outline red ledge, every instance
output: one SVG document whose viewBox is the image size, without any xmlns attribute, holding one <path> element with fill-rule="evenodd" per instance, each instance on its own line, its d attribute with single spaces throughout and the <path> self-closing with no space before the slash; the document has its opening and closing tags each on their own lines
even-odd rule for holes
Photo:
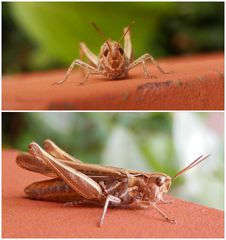
<svg viewBox="0 0 226 240">
<path fill-rule="evenodd" d="M 96 227 L 102 212 L 102 208 L 90 207 L 73 207 L 63 208 L 62 204 L 31 200 L 24 198 L 23 190 L 25 186 L 35 181 L 46 179 L 40 175 L 20 169 L 15 163 L 15 159 L 18 152 L 16 151 L 4 150 L 2 158 L 3 184 L 2 188 L 3 192 L 2 201 L 2 236 L 5 238 L 89 238 L 110 238 L 160 238 L 224 238 L 224 213 L 225 212 L 170 197 L 167 199 L 173 199 L 174 203 L 167 205 L 162 203 L 160 207 L 168 216 L 176 220 L 178 224 L 172 224 L 165 222 L 154 209 L 144 210 L 109 209 L 106 216 L 104 224 L 101 228 Z"/>
<path fill-rule="evenodd" d="M 53 85 L 51 84 L 62 79 L 66 71 L 55 71 L 43 73 L 39 73 L 23 74 L 15 76 L 5 76 L 3 79 L 2 91 L 3 97 L 3 110 L 224 110 L 224 58 L 223 54 L 210 54 L 208 55 L 183 57 L 161 60 L 159 62 L 164 69 L 174 71 L 174 73 L 166 75 L 159 73 L 155 67 L 150 65 L 148 67 L 151 72 L 157 78 L 145 79 L 142 66 L 138 66 L 130 72 L 128 79 L 120 80 L 107 80 L 102 76 L 91 76 L 88 83 L 82 86 L 79 83 L 83 77 L 79 70 L 75 71 L 70 77 L 68 81 L 61 85 Z"/>
</svg>

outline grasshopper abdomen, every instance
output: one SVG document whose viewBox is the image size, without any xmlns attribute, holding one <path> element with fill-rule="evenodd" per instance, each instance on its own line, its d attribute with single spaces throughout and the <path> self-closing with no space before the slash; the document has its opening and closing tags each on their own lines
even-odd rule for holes
<svg viewBox="0 0 226 240">
<path fill-rule="evenodd" d="M 50 179 L 52 180 L 48 180 L 37 182 L 35 182 L 31 184 L 24 189 L 25 194 L 30 198 L 38 200 L 52 201 L 56 202 L 60 202 L 64 203 L 74 201 L 75 199 L 80 200 L 84 198 L 82 197 L 66 184 L 63 180 L 59 179 Z"/>
</svg>

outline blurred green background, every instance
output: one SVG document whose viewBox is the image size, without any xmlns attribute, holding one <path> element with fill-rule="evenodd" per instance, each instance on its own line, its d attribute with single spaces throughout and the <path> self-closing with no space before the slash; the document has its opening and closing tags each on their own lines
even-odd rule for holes
<svg viewBox="0 0 226 240">
<path fill-rule="evenodd" d="M 117 166 L 130 169 L 143 170 L 151 172 L 156 171 L 163 172 L 171 176 L 193 161 L 194 159 L 203 154 L 211 154 L 211 156 L 204 162 L 176 180 L 172 185 L 170 194 L 182 198 L 220 209 L 224 209 L 224 114 L 220 112 L 199 113 L 195 112 L 176 112 L 172 113 L 162 112 L 105 113 L 90 112 L 90 113 L 41 112 L 37 113 L 10 113 L 4 112 L 2 116 L 3 130 L 3 147 L 17 149 L 21 151 L 27 151 L 29 142 L 35 141 L 42 145 L 43 140 L 49 138 L 62 148 L 82 161 L 112 166 Z M 22 171 L 18 167 L 18 171 Z"/>
<path fill-rule="evenodd" d="M 90 22 L 93 21 L 102 29 L 106 36 L 118 40 L 122 33 L 122 29 L 134 20 L 136 21 L 132 31 L 132 41 L 134 49 L 135 58 L 147 52 L 151 53 L 155 57 L 160 57 L 179 54 L 188 54 L 201 53 L 213 51 L 223 51 L 224 41 L 224 2 L 132 2 L 128 3 L 118 2 L 88 2 L 2 2 L 2 11 L 3 63 L 3 73 L 10 73 L 50 69 L 68 66 L 74 58 L 79 57 L 79 42 L 84 41 L 97 54 L 103 42 L 100 37 L 91 26 Z"/>
</svg>

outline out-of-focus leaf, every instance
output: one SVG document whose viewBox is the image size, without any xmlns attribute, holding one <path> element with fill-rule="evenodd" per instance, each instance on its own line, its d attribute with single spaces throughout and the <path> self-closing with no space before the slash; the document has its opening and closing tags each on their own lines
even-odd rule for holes
<svg viewBox="0 0 226 240">
<path fill-rule="evenodd" d="M 97 3 L 59 2 L 55 3 L 33 2 L 16 2 L 11 4 L 12 13 L 18 23 L 40 48 L 40 51 L 45 52 L 46 55 L 50 55 L 59 59 L 65 63 L 70 63 L 72 59 L 79 56 L 78 46 L 80 41 L 85 41 L 92 50 L 97 54 L 103 41 L 91 26 L 90 22 L 94 20 L 107 37 L 111 37 L 116 40 L 121 37 L 123 28 L 129 24 L 134 20 L 136 21 L 133 31 L 133 43 L 135 51 L 135 55 L 140 55 L 147 51 L 147 46 L 151 45 L 150 39 L 155 38 L 158 30 L 156 28 L 158 23 L 158 19 L 166 13 L 172 12 L 175 8 L 175 4 L 169 3 L 108 3 L 101 2 Z"/>
</svg>

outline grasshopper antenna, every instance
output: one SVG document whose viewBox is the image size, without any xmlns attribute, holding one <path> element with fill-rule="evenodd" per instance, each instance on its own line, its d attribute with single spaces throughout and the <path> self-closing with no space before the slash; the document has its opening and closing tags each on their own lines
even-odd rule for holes
<svg viewBox="0 0 226 240">
<path fill-rule="evenodd" d="M 110 49 L 111 49 L 110 45 L 108 41 L 104 35 L 101 31 L 96 25 L 94 22 L 91 22 L 91 23 L 95 29 L 107 44 L 109 48 Z"/>
<path fill-rule="evenodd" d="M 133 21 L 129 26 L 120 39 L 119 38 L 118 44 L 119 44 L 121 40 L 122 40 L 132 27 L 135 23 L 135 21 Z"/>
<path fill-rule="evenodd" d="M 200 156 L 189 165 L 180 171 L 173 177 L 172 176 L 171 181 L 178 177 L 179 176 L 183 173 L 184 173 L 195 166 L 203 161 L 210 156 L 210 154 L 205 157 L 203 157 L 203 155 Z"/>
</svg>

